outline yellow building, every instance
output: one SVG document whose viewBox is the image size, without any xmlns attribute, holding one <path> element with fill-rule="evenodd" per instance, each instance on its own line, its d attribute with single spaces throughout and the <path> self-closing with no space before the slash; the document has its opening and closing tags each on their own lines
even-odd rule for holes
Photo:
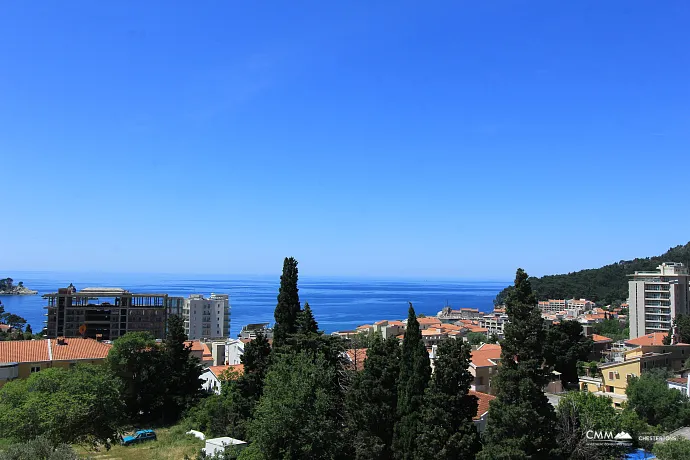
<svg viewBox="0 0 690 460">
<path fill-rule="evenodd" d="M 33 373 L 49 368 L 56 367 L 69 368 L 79 363 L 102 364 L 107 356 L 112 345 L 89 338 L 59 338 L 55 339 L 17 341 L 0 341 L 0 387 L 10 380 L 27 378 Z"/>
<path fill-rule="evenodd" d="M 636 353 L 632 353 L 639 349 L 627 351 L 624 361 L 608 363 L 599 365 L 599 370 L 601 373 L 601 377 L 580 377 L 579 381 L 581 390 L 590 392 L 600 396 L 606 396 L 612 399 L 614 407 L 621 408 L 623 403 L 627 400 L 626 391 L 628 382 L 631 377 L 638 377 L 644 372 L 653 368 L 669 368 L 672 362 L 672 353 L 656 353 L 652 352 L 646 353 L 642 352 Z"/>
</svg>

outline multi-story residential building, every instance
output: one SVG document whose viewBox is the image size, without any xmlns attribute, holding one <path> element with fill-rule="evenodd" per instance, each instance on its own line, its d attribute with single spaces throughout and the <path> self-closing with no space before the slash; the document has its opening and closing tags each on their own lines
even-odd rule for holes
<svg viewBox="0 0 690 460">
<path fill-rule="evenodd" d="M 501 356 L 501 349 L 500 345 L 494 344 L 483 344 L 476 350 L 472 351 L 469 369 L 474 378 L 471 384 L 471 390 L 492 394 L 496 390 L 491 386 L 491 381 L 498 371 L 498 367 Z"/>
<path fill-rule="evenodd" d="M 166 294 L 150 293 L 132 293 L 121 288 L 85 288 L 79 291 L 72 285 L 66 288 L 61 288 L 56 292 L 41 296 L 49 302 L 46 308 L 46 333 L 49 338 L 64 337 L 80 337 L 113 340 L 131 331 L 150 331 L 157 339 L 165 336 L 168 310 L 175 300 Z"/>
<path fill-rule="evenodd" d="M 229 336 L 230 322 L 230 313 L 229 296 L 226 294 L 212 294 L 208 299 L 200 294 L 193 294 L 183 300 L 181 315 L 184 319 L 185 331 L 189 339 L 194 340 L 200 339 L 225 338 Z"/>
<path fill-rule="evenodd" d="M 482 312 L 477 309 L 469 308 L 462 308 L 458 310 L 454 310 L 449 306 L 445 306 L 437 315 L 438 319 L 444 322 L 454 322 L 460 320 L 464 320 L 471 319 L 473 320 L 478 319 L 482 316 Z"/>
<path fill-rule="evenodd" d="M 566 310 L 567 306 L 566 300 L 548 299 L 550 300 L 542 301 L 538 301 L 538 308 L 544 313 L 554 313 Z"/>
<path fill-rule="evenodd" d="M 566 309 L 573 309 L 579 312 L 579 313 L 583 313 L 592 310 L 596 306 L 595 302 L 590 301 L 586 299 L 570 299 L 566 301 Z"/>
<path fill-rule="evenodd" d="M 504 338 L 504 328 L 508 321 L 508 315 L 501 311 L 495 310 L 492 314 L 486 315 L 479 319 L 479 326 L 487 329 L 488 336 L 495 335 L 500 338 Z"/>
<path fill-rule="evenodd" d="M 662 263 L 655 272 L 636 272 L 629 276 L 629 300 L 630 338 L 635 338 L 656 332 L 667 331 L 671 328 L 673 319 L 679 314 L 685 315 L 690 314 L 689 272 L 687 268 L 681 263 Z"/>
<path fill-rule="evenodd" d="M 63 368 L 69 368 L 78 363 L 102 364 L 107 356 L 112 345 L 92 339 L 72 337 L 68 338 L 36 340 L 22 341 L 0 341 L 0 387 L 10 380 L 27 378 L 33 373 L 52 367 Z"/>
<path fill-rule="evenodd" d="M 397 336 L 404 333 L 406 326 L 402 321 L 394 320 L 383 320 L 375 322 L 372 328 L 372 332 L 376 333 L 380 333 L 384 339 Z"/>
</svg>

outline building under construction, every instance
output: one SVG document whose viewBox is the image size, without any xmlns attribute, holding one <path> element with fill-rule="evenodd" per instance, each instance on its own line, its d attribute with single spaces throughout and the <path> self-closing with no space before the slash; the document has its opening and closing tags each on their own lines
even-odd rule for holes
<svg viewBox="0 0 690 460">
<path fill-rule="evenodd" d="M 157 338 L 164 338 L 166 331 L 166 322 L 169 308 L 181 299 L 176 297 L 170 297 L 166 294 L 142 293 L 132 293 L 120 288 L 85 288 L 79 291 L 72 285 L 60 289 L 56 292 L 41 296 L 48 301 L 47 310 L 47 334 L 48 338 L 63 337 L 87 337 L 102 340 L 114 340 L 128 332 L 137 331 L 149 331 Z"/>
</svg>

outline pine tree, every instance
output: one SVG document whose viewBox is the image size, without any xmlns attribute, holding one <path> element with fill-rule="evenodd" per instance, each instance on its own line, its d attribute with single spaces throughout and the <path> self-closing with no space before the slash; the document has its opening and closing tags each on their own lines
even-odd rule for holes
<svg viewBox="0 0 690 460">
<path fill-rule="evenodd" d="M 438 357 L 436 361 L 433 375 L 425 394 L 420 434 L 417 439 L 417 458 L 452 459 L 473 459 L 481 448 L 478 434 L 472 418 L 477 414 L 477 397 L 468 394 L 473 377 L 469 370 L 471 345 L 461 340 L 446 339 L 438 345 Z"/>
<path fill-rule="evenodd" d="M 278 302 L 274 314 L 275 321 L 274 332 L 274 346 L 278 347 L 283 345 L 287 340 L 289 335 L 295 333 L 297 329 L 297 318 L 300 311 L 300 304 L 298 292 L 298 276 L 297 261 L 291 257 L 285 258 L 278 297 Z"/>
<path fill-rule="evenodd" d="M 490 404 L 488 425 L 483 438 L 484 448 L 478 458 L 485 460 L 506 459 L 550 459 L 556 457 L 555 422 L 555 411 L 544 394 L 543 388 L 548 383 L 549 369 L 544 367 L 544 358 L 542 349 L 546 336 L 540 311 L 536 307 L 537 303 L 526 274 L 522 269 L 518 269 L 514 286 L 506 300 L 506 311 L 509 321 L 505 328 L 505 337 L 501 344 L 502 348 L 501 361 L 498 373 L 492 383 L 496 390 L 496 398 Z"/>
<path fill-rule="evenodd" d="M 397 382 L 400 371 L 400 359 L 401 349 L 399 341 L 394 338 L 383 340 L 380 334 L 374 334 L 371 339 L 362 371 L 356 372 L 346 398 L 347 418 L 347 435 L 353 450 L 349 456 L 361 460 L 393 460 L 392 444 L 397 411 Z"/>
<path fill-rule="evenodd" d="M 297 332 L 302 334 L 317 333 L 318 331 L 318 326 L 311 309 L 307 301 L 303 310 L 298 314 L 297 321 Z"/>
<path fill-rule="evenodd" d="M 398 384 L 398 400 L 397 409 L 398 421 L 395 427 L 395 433 L 393 442 L 395 457 L 399 459 L 413 459 L 416 441 L 420 428 L 421 411 L 424 394 L 431 373 L 429 355 L 423 343 L 419 324 L 413 307 L 410 303 L 406 330 L 402 346 L 400 369 Z"/>
</svg>

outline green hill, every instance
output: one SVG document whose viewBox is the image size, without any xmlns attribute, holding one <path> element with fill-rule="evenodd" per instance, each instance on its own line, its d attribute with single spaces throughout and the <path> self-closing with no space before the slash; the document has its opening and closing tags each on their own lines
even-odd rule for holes
<svg viewBox="0 0 690 460">
<path fill-rule="evenodd" d="M 665 253 L 659 256 L 650 257 L 618 262 L 595 269 L 587 269 L 566 274 L 549 275 L 538 278 L 534 277 L 530 278 L 532 286 L 539 300 L 556 299 L 584 298 L 598 302 L 611 303 L 617 301 L 626 301 L 628 294 L 628 275 L 638 271 L 647 271 L 654 270 L 663 262 L 680 262 L 690 267 L 690 241 L 689 243 L 671 248 Z M 502 304 L 510 286 L 499 293 L 494 301 L 496 305 Z"/>
</svg>

